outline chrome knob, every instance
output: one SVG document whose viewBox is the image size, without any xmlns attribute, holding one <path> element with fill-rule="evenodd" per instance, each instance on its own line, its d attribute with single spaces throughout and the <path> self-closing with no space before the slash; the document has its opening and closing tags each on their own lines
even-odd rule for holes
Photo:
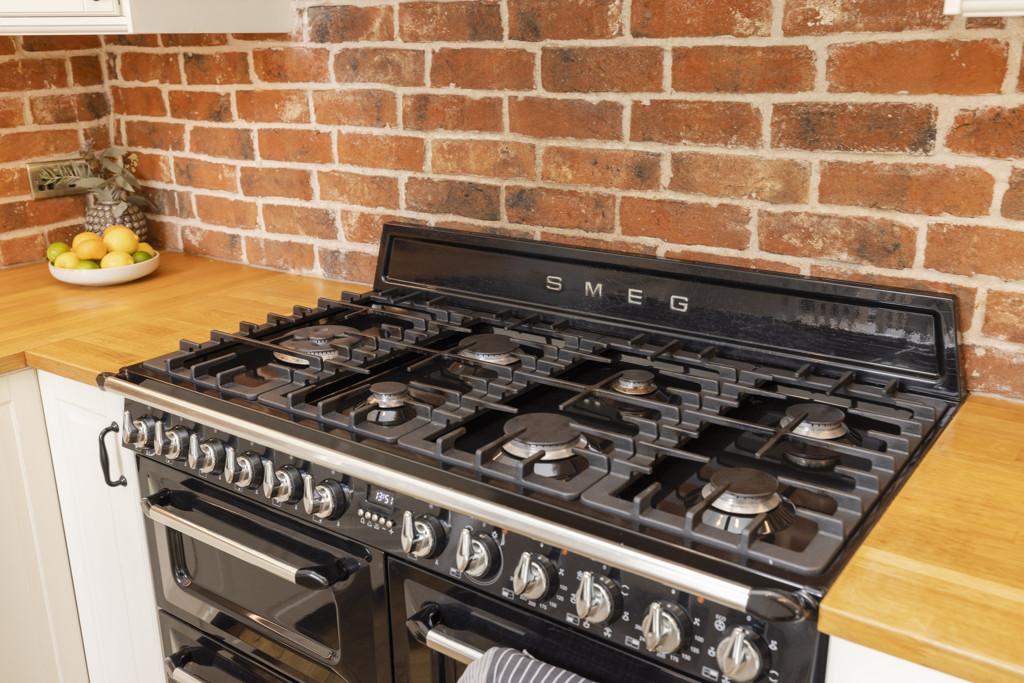
<svg viewBox="0 0 1024 683">
<path fill-rule="evenodd" d="M 286 465 L 274 471 L 273 461 L 265 457 L 262 461 L 263 469 L 263 492 L 266 497 L 278 503 L 296 503 L 302 494 L 302 487 L 301 476 L 298 470 L 292 465 Z"/>
<path fill-rule="evenodd" d="M 326 480 L 316 486 L 312 475 L 303 472 L 302 476 L 303 484 L 303 505 L 306 513 L 318 519 L 334 519 L 342 514 L 347 504 L 344 491 L 339 483 L 332 480 Z"/>
<path fill-rule="evenodd" d="M 575 595 L 575 607 L 577 616 L 582 620 L 598 625 L 613 622 L 618 616 L 622 603 L 621 593 L 615 582 L 605 576 L 595 576 L 591 571 L 584 571 L 580 577 L 580 582 Z"/>
<path fill-rule="evenodd" d="M 456 549 L 455 563 L 457 571 L 472 578 L 481 579 L 493 573 L 500 556 L 500 552 L 494 540 L 489 536 L 483 534 L 475 535 L 470 527 L 464 527 L 460 533 Z"/>
<path fill-rule="evenodd" d="M 224 472 L 224 478 L 228 483 L 232 483 L 241 488 L 258 488 L 262 480 L 262 468 L 257 455 L 250 450 L 239 456 L 236 456 L 235 450 L 230 447 L 226 449 Z"/>
<path fill-rule="evenodd" d="M 126 410 L 123 414 L 122 431 L 122 442 L 125 447 L 136 450 L 140 450 L 149 447 L 155 435 L 156 420 L 149 416 L 133 419 L 130 412 Z"/>
<path fill-rule="evenodd" d="M 651 653 L 660 654 L 671 654 L 679 650 L 689 639 L 689 617 L 681 607 L 673 603 L 665 602 L 654 602 L 649 606 L 641 624 L 641 631 L 646 649 Z"/>
<path fill-rule="evenodd" d="M 189 445 L 187 455 L 187 464 L 191 469 L 195 469 L 198 467 L 199 451 L 200 443 L 198 434 L 193 433 L 189 437 Z"/>
<path fill-rule="evenodd" d="M 546 599 L 556 587 L 556 572 L 554 567 L 548 559 L 525 551 L 520 557 L 512 575 L 513 591 L 514 595 L 528 600 L 540 601 Z"/>
<path fill-rule="evenodd" d="M 747 627 L 734 627 L 722 640 L 717 647 L 716 658 L 720 669 L 723 675 L 736 683 L 750 683 L 760 677 L 764 671 L 768 657 L 767 649 L 759 636 Z"/>
<path fill-rule="evenodd" d="M 400 540 L 403 551 L 414 557 L 422 559 L 430 559 L 437 556 L 444 547 L 445 543 L 444 527 L 437 518 L 427 515 L 422 515 L 414 517 L 411 511 L 406 510 L 403 514 Z"/>
<path fill-rule="evenodd" d="M 224 464 L 226 456 L 226 445 L 218 439 L 207 439 L 196 445 L 198 437 L 194 434 L 188 456 L 188 465 L 193 469 L 197 469 L 201 474 L 219 473 Z"/>
<path fill-rule="evenodd" d="M 155 425 L 154 442 L 154 451 L 172 463 L 187 455 L 190 436 L 190 432 L 182 426 L 176 426 L 165 430 L 163 423 L 158 421 Z"/>
</svg>

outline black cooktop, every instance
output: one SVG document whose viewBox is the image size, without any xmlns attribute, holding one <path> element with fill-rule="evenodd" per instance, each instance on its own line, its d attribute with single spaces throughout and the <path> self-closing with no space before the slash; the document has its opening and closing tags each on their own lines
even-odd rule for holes
<svg viewBox="0 0 1024 683">
<path fill-rule="evenodd" d="M 162 380 L 311 427 L 333 431 L 528 501 L 536 500 L 666 542 L 697 549 L 738 564 L 809 578 L 827 573 L 887 500 L 961 399 L 954 301 L 949 297 L 400 226 L 386 227 L 375 291 L 344 296 L 228 332 L 214 331 L 205 343 L 182 341 L 181 350 L 125 370 L 125 377 Z"/>
</svg>

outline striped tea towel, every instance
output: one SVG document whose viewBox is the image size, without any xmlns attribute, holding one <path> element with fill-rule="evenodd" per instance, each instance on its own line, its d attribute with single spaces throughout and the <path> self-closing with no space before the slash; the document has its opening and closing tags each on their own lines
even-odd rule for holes
<svg viewBox="0 0 1024 683">
<path fill-rule="evenodd" d="M 594 683 L 594 682 L 560 668 L 539 661 L 524 652 L 506 648 L 491 648 L 485 652 L 483 656 L 468 666 L 465 672 L 459 679 L 459 683 Z"/>
</svg>

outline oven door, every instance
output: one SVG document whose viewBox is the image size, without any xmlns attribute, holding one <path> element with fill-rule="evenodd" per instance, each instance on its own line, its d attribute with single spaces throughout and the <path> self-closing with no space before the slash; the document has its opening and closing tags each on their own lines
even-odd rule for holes
<svg viewBox="0 0 1024 683">
<path fill-rule="evenodd" d="M 234 495 L 197 478 L 143 459 L 140 465 L 143 492 L 149 495 L 142 500 L 159 607 L 260 663 L 298 681 L 361 683 L 390 683 L 390 659 L 383 556 L 377 551 L 306 525 Z"/>
<path fill-rule="evenodd" d="M 163 662 L 168 681 L 175 683 L 294 683 L 293 679 L 285 677 L 232 650 L 217 640 L 166 614 L 160 613 L 160 625 L 164 649 L 168 654 Z"/>
<path fill-rule="evenodd" d="M 525 651 L 540 660 L 601 683 L 688 683 L 695 680 L 670 671 L 636 655 L 506 603 L 464 587 L 391 558 L 388 567 L 396 683 L 455 683 L 465 670 L 465 666 L 491 647 L 506 647 Z"/>
</svg>

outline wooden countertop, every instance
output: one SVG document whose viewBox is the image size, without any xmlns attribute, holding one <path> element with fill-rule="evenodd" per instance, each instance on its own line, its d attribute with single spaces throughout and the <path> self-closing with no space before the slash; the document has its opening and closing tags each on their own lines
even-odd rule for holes
<svg viewBox="0 0 1024 683">
<path fill-rule="evenodd" d="M 239 321 L 264 322 L 268 312 L 290 313 L 295 304 L 313 305 L 320 296 L 337 298 L 343 290 L 363 291 L 366 287 L 225 263 L 174 253 L 163 253 L 159 270 L 145 279 L 119 286 L 104 288 L 77 287 L 54 281 L 44 263 L 0 270 L 0 374 L 29 366 L 95 385 L 96 375 L 175 350 L 181 337 L 204 342 L 212 329 L 237 331 Z"/>
<path fill-rule="evenodd" d="M 820 627 L 826 633 L 972 681 L 1024 681 L 1024 404 L 972 395 L 961 408 L 827 594 L 820 613 Z"/>
<path fill-rule="evenodd" d="M 847 567 L 822 604 L 819 624 L 824 632 L 964 678 L 981 681 L 1024 681 L 1024 517 L 1024 404 L 974 396 L 967 401 Z M 146 279 L 113 288 L 79 288 L 53 281 L 43 264 L 0 271 L 0 374 L 29 366 L 92 384 L 98 374 L 172 351 L 182 337 L 203 342 L 211 329 L 236 330 L 239 321 L 263 322 L 268 311 L 289 313 L 294 304 L 314 304 L 319 296 L 337 297 L 344 288 L 359 291 L 366 287 L 279 273 L 166 252 L 159 271 Z"/>
</svg>

